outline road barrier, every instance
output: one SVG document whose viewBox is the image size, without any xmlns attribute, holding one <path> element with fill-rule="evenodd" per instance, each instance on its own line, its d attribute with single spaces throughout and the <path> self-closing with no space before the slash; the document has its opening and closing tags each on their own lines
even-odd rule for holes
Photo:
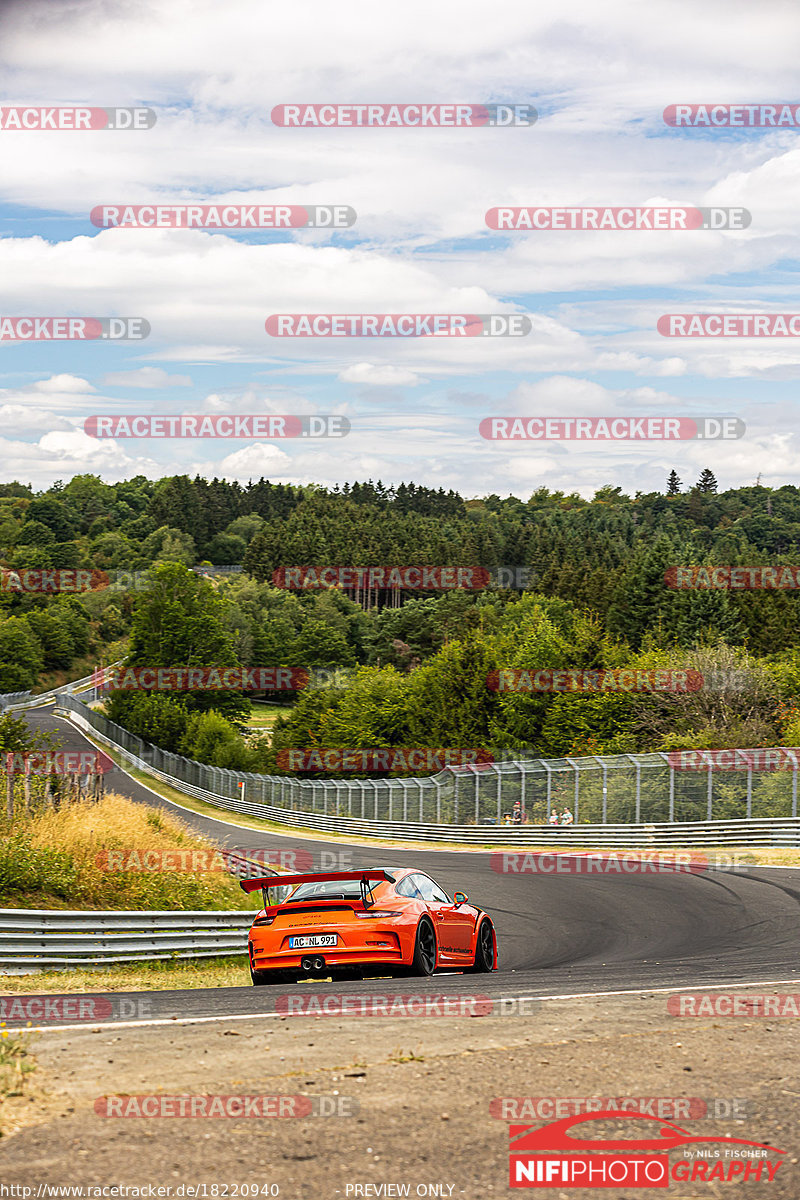
<svg viewBox="0 0 800 1200">
<path fill-rule="evenodd" d="M 695 845 L 800 845 L 800 821 L 797 815 L 798 763 L 786 749 L 792 770 L 684 770 L 676 768 L 674 755 L 658 754 L 500 762 L 444 771 L 427 778 L 316 780 L 242 773 L 196 762 L 145 743 L 73 695 L 61 694 L 57 710 L 138 769 L 187 794 L 216 807 L 288 825 L 344 835 L 495 846 L 632 847 Z M 519 799 L 533 821 L 509 827 L 501 821 Z M 569 803 L 576 821 L 573 826 L 549 826 L 546 817 Z"/>
<path fill-rule="evenodd" d="M 29 703 L 31 696 L 31 691 L 0 694 L 0 713 L 8 708 Z"/>
<path fill-rule="evenodd" d="M 56 969 L 105 966 L 120 963 L 157 960 L 237 956 L 247 954 L 247 934 L 255 914 L 255 910 L 209 911 L 88 911 L 0 909 L 0 974 L 27 974 Z"/>
</svg>

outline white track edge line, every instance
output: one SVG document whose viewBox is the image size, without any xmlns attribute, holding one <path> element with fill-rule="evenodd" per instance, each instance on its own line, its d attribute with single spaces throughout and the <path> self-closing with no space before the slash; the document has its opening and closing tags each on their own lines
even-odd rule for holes
<svg viewBox="0 0 800 1200">
<path fill-rule="evenodd" d="M 223 1021 L 252 1020 L 268 1017 L 289 1020 L 289 1015 L 271 1011 L 259 1013 L 147 1019 L 131 1021 L 110 1021 L 95 1023 L 74 1023 L 62 1025 L 12 1027 L 9 1032 L 47 1033 L 68 1030 L 72 1031 L 160 1026 L 179 1026 Z M 658 988 L 644 988 L 590 992 L 555 994 L 542 996 L 524 995 L 488 997 L 494 1003 L 524 1000 L 551 1001 L 637 995 L 644 998 L 650 994 L 677 994 L 683 992 L 763 987 L 800 983 L 799 978 L 784 980 L 771 980 L 740 983 L 693 985 Z M 336 1016 L 337 1014 L 310 1014 L 292 1014 L 295 1019 L 299 1016 Z M 23 999 L 25 994 L 17 993 L 12 997 Z M 455 992 L 452 998 L 457 999 L 462 993 Z M 352 993 L 368 997 L 371 993 Z M 73 993 L 76 997 L 87 993 Z"/>
</svg>

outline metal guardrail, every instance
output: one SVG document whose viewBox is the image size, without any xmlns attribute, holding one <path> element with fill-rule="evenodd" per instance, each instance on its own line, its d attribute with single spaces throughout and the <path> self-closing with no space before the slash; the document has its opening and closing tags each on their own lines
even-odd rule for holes
<svg viewBox="0 0 800 1200">
<path fill-rule="evenodd" d="M 72 681 L 47 692 L 34 695 L 28 692 L 0 695 L 0 711 L 5 712 L 22 711 L 32 708 L 48 705 L 62 697 L 80 692 L 84 698 L 97 699 L 97 685 L 105 680 L 120 663 L 118 662 L 105 667 L 102 672 L 95 672 L 76 681 Z M 4 704 L 4 699 L 9 701 Z"/>
<path fill-rule="evenodd" d="M 460 824 L 357 818 L 342 810 L 340 791 L 353 785 L 325 781 L 325 811 L 304 811 L 275 806 L 247 798 L 247 779 L 264 780 L 270 777 L 238 775 L 243 785 L 238 795 L 231 796 L 193 784 L 154 765 L 151 757 L 140 757 L 109 733 L 120 728 L 70 697 L 61 711 L 100 743 L 117 752 L 134 767 L 195 798 L 222 809 L 286 825 L 328 832 L 343 836 L 454 843 L 484 846 L 605 848 L 699 846 L 800 846 L 800 819 L 796 817 L 753 818 L 680 822 L 585 823 L 573 826 Z M 158 750 L 159 755 L 175 760 L 181 757 Z M 237 775 L 217 768 L 206 768 L 223 775 Z M 191 766 L 204 767 L 184 759 Z"/>
<path fill-rule="evenodd" d="M 256 910 L 208 911 L 88 911 L 1 909 L 0 914 L 0 974 L 27 974 L 47 970 L 154 960 L 238 956 L 247 953 L 247 934 Z"/>
</svg>

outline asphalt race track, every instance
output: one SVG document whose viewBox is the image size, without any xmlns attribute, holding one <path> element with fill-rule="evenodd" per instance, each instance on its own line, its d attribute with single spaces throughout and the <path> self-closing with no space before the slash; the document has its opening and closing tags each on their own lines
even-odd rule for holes
<svg viewBox="0 0 800 1200">
<path fill-rule="evenodd" d="M 493 869 L 490 851 L 400 850 L 317 840 L 290 832 L 283 837 L 203 817 L 165 801 L 118 770 L 110 779 L 108 787 L 137 801 L 177 811 L 195 829 L 227 846 L 328 852 L 347 856 L 342 866 L 415 865 L 427 871 L 449 891 L 460 889 L 493 916 L 498 936 L 501 969 L 492 976 L 444 974 L 429 980 L 413 980 L 413 988 L 439 993 L 478 993 L 499 997 L 522 996 L 547 997 L 753 983 L 790 983 L 800 976 L 800 869 L 761 868 L 697 873 L 581 875 L 505 874 Z M 151 993 L 152 1017 L 190 1019 L 271 1012 L 270 989 L 248 987 Z M 30 726 L 56 731 L 67 749 L 86 749 L 87 741 L 75 727 L 44 710 L 26 713 Z M 409 980 L 375 979 L 336 987 L 383 994 L 408 992 Z"/>
</svg>

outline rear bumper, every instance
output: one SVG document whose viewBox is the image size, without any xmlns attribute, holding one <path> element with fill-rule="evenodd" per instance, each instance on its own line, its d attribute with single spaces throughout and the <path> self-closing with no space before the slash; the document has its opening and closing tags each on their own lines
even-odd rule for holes
<svg viewBox="0 0 800 1200">
<path fill-rule="evenodd" d="M 369 931 L 368 937 L 354 945 L 347 945 L 341 941 L 334 947 L 308 947 L 289 949 L 286 944 L 291 934 L 283 930 L 280 934 L 280 940 L 275 938 L 276 945 L 268 944 L 271 939 L 251 936 L 249 940 L 249 952 L 251 964 L 255 969 L 300 969 L 303 960 L 312 957 L 322 957 L 326 966 L 343 967 L 374 963 L 403 964 L 403 952 L 398 937 L 394 932 L 380 931 Z M 368 943 L 379 941 L 384 944 L 378 945 Z"/>
<path fill-rule="evenodd" d="M 328 948 L 296 950 L 285 952 L 251 951 L 251 963 L 256 970 L 272 969 L 281 970 L 301 969 L 302 959 L 321 957 L 327 967 L 345 967 L 378 963 L 387 963 L 402 964 L 403 956 L 399 948 L 383 947 L 368 950 L 360 948 L 347 949 L 341 948 Z"/>
</svg>

